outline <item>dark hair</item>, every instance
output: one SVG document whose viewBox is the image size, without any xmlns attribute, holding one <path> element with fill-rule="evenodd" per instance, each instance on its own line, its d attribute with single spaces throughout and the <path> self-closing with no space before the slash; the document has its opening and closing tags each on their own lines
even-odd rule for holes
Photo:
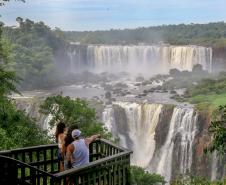
<svg viewBox="0 0 226 185">
<path fill-rule="evenodd" d="M 59 134 L 64 133 L 64 130 L 66 127 L 65 123 L 61 122 L 60 121 L 57 125 L 55 134 L 56 142 L 58 142 L 58 138 Z"/>
<path fill-rule="evenodd" d="M 65 148 L 74 141 L 73 136 L 72 138 L 71 134 L 74 129 L 78 129 L 78 125 L 71 125 L 68 129 L 67 134 L 64 140 L 65 142 L 64 141 Z"/>
</svg>

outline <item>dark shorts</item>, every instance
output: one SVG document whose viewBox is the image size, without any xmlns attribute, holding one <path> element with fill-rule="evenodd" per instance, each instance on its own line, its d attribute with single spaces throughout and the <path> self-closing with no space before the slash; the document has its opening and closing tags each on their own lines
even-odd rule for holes
<svg viewBox="0 0 226 185">
<path fill-rule="evenodd" d="M 58 149 L 57 157 L 59 161 L 63 161 L 62 153 L 60 149 Z"/>
</svg>

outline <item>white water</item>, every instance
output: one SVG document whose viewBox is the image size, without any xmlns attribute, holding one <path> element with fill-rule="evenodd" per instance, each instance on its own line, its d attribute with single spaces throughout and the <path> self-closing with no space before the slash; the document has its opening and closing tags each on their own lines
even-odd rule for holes
<svg viewBox="0 0 226 185">
<path fill-rule="evenodd" d="M 212 155 L 212 159 L 211 170 L 211 180 L 213 181 L 217 179 L 217 172 L 218 160 L 217 153 L 215 150 Z"/>
<path fill-rule="evenodd" d="M 104 110 L 102 114 L 102 120 L 105 125 L 105 126 L 109 132 L 110 131 L 113 135 L 113 136 L 117 136 L 115 134 L 115 123 L 114 110 L 111 105 L 109 106 L 107 106 Z"/>
<path fill-rule="evenodd" d="M 178 169 L 175 169 L 181 174 L 185 174 L 190 172 L 192 164 L 193 148 L 193 143 L 197 129 L 196 124 L 197 118 L 192 107 L 184 107 L 178 106 L 174 108 L 168 131 L 165 142 L 162 147 L 158 150 L 157 163 L 151 163 L 155 152 L 156 144 L 154 136 L 156 127 L 159 121 L 160 114 L 161 114 L 163 105 L 159 104 L 142 104 L 123 102 L 114 103 L 121 107 L 125 112 L 127 120 L 127 134 L 132 142 L 131 146 L 126 146 L 126 136 L 119 136 L 122 145 L 130 148 L 133 152 L 132 158 L 131 162 L 135 165 L 143 167 L 155 173 L 160 174 L 165 177 L 165 180 L 169 182 L 171 180 L 173 161 L 173 157 L 175 150 L 179 151 L 178 159 L 179 163 Z M 117 121 L 114 117 L 114 111 L 112 107 L 105 108 L 103 115 L 103 120 L 107 128 L 114 133 L 121 132 L 116 130 L 117 126 Z"/>
<path fill-rule="evenodd" d="M 82 63 L 85 64 L 84 67 L 89 67 L 98 71 L 101 70 L 110 70 L 111 72 L 126 71 L 141 73 L 143 74 L 146 73 L 150 74 L 151 73 L 164 73 L 168 72 L 172 68 L 176 68 L 180 70 L 192 70 L 192 67 L 196 64 L 201 64 L 205 70 L 212 71 L 212 50 L 213 49 L 199 46 L 182 46 L 154 45 L 144 46 L 140 45 L 132 46 L 124 46 L 102 45 L 88 45 L 86 49 L 82 51 L 87 53 L 82 53 L 81 49 L 78 45 L 69 53 L 71 64 L 71 69 L 75 69 L 82 66 Z"/>
<path fill-rule="evenodd" d="M 196 132 L 196 122 L 197 116 L 194 116 L 194 112 L 193 108 L 181 107 L 175 107 L 173 113 L 172 118 L 171 118 L 169 130 L 164 144 L 160 150 L 160 154 L 158 164 L 157 166 L 152 167 L 156 173 L 160 174 L 164 176 L 166 181 L 170 181 L 172 173 L 172 168 L 173 154 L 175 147 L 179 147 L 180 151 L 179 159 L 180 163 L 180 165 L 178 166 L 180 174 L 185 174 L 189 172 L 190 172 L 191 167 L 192 163 L 192 152 L 193 142 Z M 181 137 L 179 145 L 176 146 L 176 142 L 175 141 L 177 135 L 178 137 L 178 133 L 180 137 Z"/>
<path fill-rule="evenodd" d="M 126 123 L 128 135 L 133 144 L 130 149 L 133 150 L 132 160 L 132 164 L 147 168 L 153 155 L 155 148 L 155 142 L 154 137 L 155 133 L 155 129 L 159 120 L 159 116 L 161 112 L 162 105 L 158 104 L 142 104 L 123 102 L 114 103 L 124 109 L 127 119 Z M 104 121 L 109 130 L 114 130 L 113 126 L 109 126 L 109 124 L 115 124 L 115 120 L 113 118 L 112 109 L 105 109 L 103 116 Z M 121 144 L 126 147 L 125 137 L 121 135 L 118 135 L 120 139 Z M 109 116 L 109 119 L 106 118 Z"/>
</svg>

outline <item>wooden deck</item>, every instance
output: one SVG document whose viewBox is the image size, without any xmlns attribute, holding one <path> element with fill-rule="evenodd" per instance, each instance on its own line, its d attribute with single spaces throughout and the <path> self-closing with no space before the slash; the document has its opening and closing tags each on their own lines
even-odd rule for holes
<svg viewBox="0 0 226 185">
<path fill-rule="evenodd" d="M 59 172 L 59 163 L 57 159 L 57 153 L 58 147 L 56 144 L 48 145 L 44 145 L 32 147 L 0 152 L 0 185 L 18 185 L 16 184 L 24 185 L 71 185 L 69 184 L 78 185 L 130 185 L 129 177 L 130 157 L 131 151 L 116 145 L 104 139 L 98 139 L 90 145 L 90 163 L 79 168 L 75 168 L 61 172 Z"/>
</svg>

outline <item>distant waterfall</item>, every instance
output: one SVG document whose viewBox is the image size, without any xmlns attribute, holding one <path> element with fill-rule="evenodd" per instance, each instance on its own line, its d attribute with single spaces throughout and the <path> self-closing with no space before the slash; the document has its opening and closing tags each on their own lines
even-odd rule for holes
<svg viewBox="0 0 226 185">
<path fill-rule="evenodd" d="M 181 46 L 159 45 L 151 45 L 147 46 L 137 45 L 132 46 L 96 45 L 78 46 L 80 45 L 71 46 L 69 51 L 69 56 L 71 65 L 71 69 L 77 70 L 83 67 L 86 69 L 97 70 L 105 70 L 118 71 L 118 69 L 123 70 L 128 70 L 134 72 L 140 69 L 141 70 L 137 72 L 168 72 L 172 68 L 176 68 L 180 70 L 192 70 L 192 67 L 196 64 L 201 64 L 205 70 L 212 71 L 212 50 L 213 49 L 199 46 Z"/>
<path fill-rule="evenodd" d="M 173 155 L 175 149 L 179 147 L 179 157 L 178 161 L 180 162 L 178 167 L 179 169 L 179 174 L 184 174 L 189 173 L 191 168 L 192 162 L 193 142 L 195 137 L 196 131 L 196 122 L 197 116 L 194 116 L 194 112 L 193 108 L 176 107 L 174 110 L 170 123 L 169 131 L 166 140 L 164 144 L 161 148 L 159 153 L 158 164 L 156 167 L 151 167 L 155 169 L 154 172 L 155 172 L 164 176 L 166 181 L 170 181 L 172 173 L 172 169 Z M 178 138 L 179 136 L 179 141 L 177 140 Z"/>
</svg>

